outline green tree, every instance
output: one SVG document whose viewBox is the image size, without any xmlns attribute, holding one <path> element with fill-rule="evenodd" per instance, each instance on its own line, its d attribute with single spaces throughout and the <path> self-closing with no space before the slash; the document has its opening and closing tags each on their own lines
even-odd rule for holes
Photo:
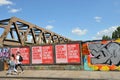
<svg viewBox="0 0 120 80">
<path fill-rule="evenodd" d="M 109 36 L 103 35 L 102 40 L 110 40 L 111 38 Z"/>
<path fill-rule="evenodd" d="M 120 25 L 112 34 L 112 39 L 115 39 L 120 38 Z"/>
</svg>

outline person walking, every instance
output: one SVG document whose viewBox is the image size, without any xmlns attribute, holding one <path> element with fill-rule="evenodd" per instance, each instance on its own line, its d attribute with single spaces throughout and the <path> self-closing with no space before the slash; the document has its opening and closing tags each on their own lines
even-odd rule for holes
<svg viewBox="0 0 120 80">
<path fill-rule="evenodd" d="M 9 64 L 9 68 L 7 74 L 6 72 L 7 76 L 9 74 L 14 74 L 11 72 L 16 72 L 17 74 L 17 71 L 15 67 L 16 63 L 16 60 L 14 54 L 12 54 L 11 56 L 10 54 L 10 59 L 8 63 Z"/>
<path fill-rule="evenodd" d="M 19 66 L 22 72 L 24 71 L 22 66 L 22 62 L 23 60 L 21 55 L 20 52 L 17 52 L 16 55 L 16 61 L 17 63 L 15 67 L 17 70 L 18 66 Z"/>
</svg>

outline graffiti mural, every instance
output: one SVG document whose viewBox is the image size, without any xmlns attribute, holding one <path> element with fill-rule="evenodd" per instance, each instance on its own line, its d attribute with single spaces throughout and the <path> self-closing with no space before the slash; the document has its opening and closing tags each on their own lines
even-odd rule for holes
<svg viewBox="0 0 120 80">
<path fill-rule="evenodd" d="M 120 44 L 116 42 L 110 42 L 106 44 L 99 44 L 101 43 L 93 44 L 89 44 L 88 46 L 90 50 L 90 53 L 93 55 L 91 56 L 95 56 L 91 58 L 91 63 L 94 64 L 107 64 L 112 65 L 113 64 L 117 66 L 120 65 Z"/>
<path fill-rule="evenodd" d="M 6 47 L 2 48 L 0 48 L 0 60 L 4 60 L 9 59 L 10 53 L 10 48 Z"/>
<path fill-rule="evenodd" d="M 120 70 L 120 44 L 119 42 L 111 41 L 106 41 L 104 44 L 101 40 L 101 43 L 100 41 L 98 42 L 87 42 L 88 45 L 86 46 L 88 46 L 89 54 L 84 56 L 84 69 L 87 70 Z"/>
</svg>

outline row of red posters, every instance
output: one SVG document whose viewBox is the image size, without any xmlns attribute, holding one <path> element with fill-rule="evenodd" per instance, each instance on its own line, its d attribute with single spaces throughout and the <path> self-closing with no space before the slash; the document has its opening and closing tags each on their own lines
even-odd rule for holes
<svg viewBox="0 0 120 80">
<path fill-rule="evenodd" d="M 54 63 L 53 58 L 53 47 L 51 46 L 34 46 L 36 47 L 32 47 L 32 64 L 53 64 Z"/>
<path fill-rule="evenodd" d="M 56 55 L 56 63 L 80 63 L 80 49 L 79 44 L 64 44 L 60 45 L 56 45 L 55 47 Z"/>
<path fill-rule="evenodd" d="M 56 45 L 55 48 L 55 57 L 53 56 L 53 48 L 52 44 L 51 46 L 33 46 L 32 49 L 32 64 L 53 64 L 54 62 L 54 58 L 57 58 L 56 59 L 56 63 L 80 63 L 80 49 L 79 44 L 64 44 L 60 45 Z M 22 48 L 11 48 L 11 53 L 16 55 L 17 51 L 19 51 L 23 57 L 24 61 L 23 59 L 23 64 L 30 64 L 30 51 L 29 47 L 24 47 Z"/>
<path fill-rule="evenodd" d="M 55 47 L 56 55 L 56 63 L 80 63 L 80 49 L 79 44 L 64 44 L 60 45 L 56 45 Z M 53 64 L 54 63 L 53 52 L 53 47 L 51 46 L 34 46 L 36 47 L 32 47 L 32 64 L 40 64 L 38 63 L 45 64 Z"/>
</svg>

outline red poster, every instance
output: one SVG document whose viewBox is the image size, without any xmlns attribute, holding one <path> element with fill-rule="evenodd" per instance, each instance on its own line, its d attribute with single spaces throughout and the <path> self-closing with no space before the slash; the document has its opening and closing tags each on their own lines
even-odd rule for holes
<svg viewBox="0 0 120 80">
<path fill-rule="evenodd" d="M 30 64 L 30 49 L 28 47 L 25 47 L 21 48 L 11 48 L 10 52 L 11 50 L 11 54 L 14 54 L 16 57 L 16 53 L 19 51 L 20 52 L 22 57 L 23 57 L 23 59 L 22 63 L 25 64 Z"/>
<path fill-rule="evenodd" d="M 67 47 L 68 52 L 67 50 L 68 53 L 68 63 L 80 63 L 80 51 L 79 44 L 68 44 Z"/>
<path fill-rule="evenodd" d="M 66 44 L 64 45 L 57 45 L 55 46 L 56 52 L 56 63 L 67 63 L 68 62 L 67 57 L 67 45 Z"/>
<path fill-rule="evenodd" d="M 53 62 L 53 49 L 52 48 L 54 47 L 50 46 L 42 46 L 42 63 L 45 64 L 52 64 Z"/>
<path fill-rule="evenodd" d="M 32 47 L 32 64 L 37 64 L 42 63 L 42 47 L 40 46 L 34 46 L 36 47 Z"/>
<path fill-rule="evenodd" d="M 30 64 L 30 49 L 27 47 L 22 47 L 24 48 L 20 48 L 20 52 L 22 57 L 23 57 L 23 59 L 22 63 L 25 64 Z"/>
</svg>

